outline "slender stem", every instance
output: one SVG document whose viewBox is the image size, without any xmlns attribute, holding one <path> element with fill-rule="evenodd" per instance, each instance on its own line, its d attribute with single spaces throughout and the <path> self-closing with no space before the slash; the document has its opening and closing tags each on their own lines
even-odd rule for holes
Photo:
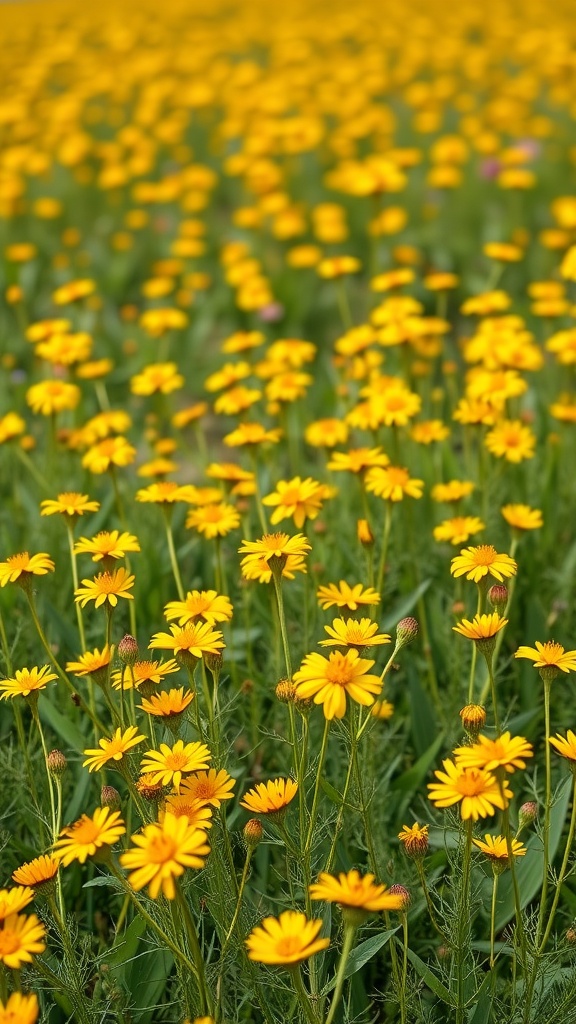
<svg viewBox="0 0 576 1024">
<path fill-rule="evenodd" d="M 505 806 L 502 817 L 502 824 L 507 846 L 507 852 L 508 864 L 511 874 L 514 900 L 517 932 L 520 938 L 522 965 L 525 969 L 527 958 L 526 939 L 522 914 L 522 908 L 518 880 L 516 870 L 516 863 L 513 848 L 512 835 L 509 818 L 509 811 L 506 800 L 504 796 L 504 790 L 503 779 L 499 775 L 498 782 L 503 802 Z"/>
<path fill-rule="evenodd" d="M 408 954 L 408 918 L 406 913 L 402 913 L 403 942 L 403 951 L 402 970 L 400 990 L 400 1002 L 401 1024 L 406 1024 L 406 992 L 407 976 Z"/>
<path fill-rule="evenodd" d="M 391 526 L 392 510 L 390 501 L 386 501 L 385 506 L 385 516 L 380 557 L 377 577 L 376 588 L 382 600 L 382 596 L 387 553 Z"/>
<path fill-rule="evenodd" d="M 550 700 L 551 680 L 544 680 L 545 742 L 545 812 L 543 838 L 544 856 L 542 889 L 536 937 L 536 948 L 540 946 L 545 917 L 548 885 L 549 857 L 550 827 L 550 819 L 552 799 L 551 772 L 551 752 L 549 740 L 550 736 Z"/>
<path fill-rule="evenodd" d="M 353 322 L 345 284 L 342 277 L 336 278 L 336 289 L 337 303 L 345 332 L 349 330 L 353 327 Z"/>
<path fill-rule="evenodd" d="M 477 656 L 477 644 L 473 642 L 468 691 L 468 704 L 472 704 L 474 697 L 474 690 Z M 476 613 L 478 616 L 481 612 L 483 600 L 483 590 L 479 586 L 478 591 L 477 606 Z"/>
<path fill-rule="evenodd" d="M 495 919 L 497 899 L 497 895 L 499 874 L 495 871 L 493 874 L 493 881 L 491 907 L 490 940 L 490 969 L 494 968 L 495 958 L 494 948 L 495 936 Z"/>
<path fill-rule="evenodd" d="M 55 842 L 57 838 L 57 823 L 56 806 L 52 776 L 48 767 L 48 752 L 43 731 L 38 713 L 37 705 L 31 705 L 32 716 L 40 737 L 44 758 L 44 762 L 48 783 L 50 801 L 52 842 Z"/>
<path fill-rule="evenodd" d="M 163 506 L 166 534 L 170 560 L 178 594 L 180 601 L 184 601 L 185 598 L 183 585 L 177 560 L 173 536 L 170 519 L 170 510 L 167 506 Z"/>
<path fill-rule="evenodd" d="M 353 924 L 345 924 L 344 939 L 340 959 L 337 971 L 334 993 L 328 1014 L 324 1024 L 332 1024 L 339 1003 L 341 998 L 345 977 L 346 965 L 355 940 L 356 928 Z"/>
<path fill-rule="evenodd" d="M 548 918 L 547 925 L 538 952 L 541 955 L 548 941 L 552 928 L 561 892 L 561 888 L 567 873 L 567 869 L 574 838 L 576 827 L 576 773 L 574 773 L 572 801 L 572 809 L 568 835 L 562 863 L 559 875 L 556 884 L 552 906 Z"/>
<path fill-rule="evenodd" d="M 221 959 L 223 959 L 224 953 L 235 927 L 240 913 L 243 894 L 248 875 L 253 850 L 253 846 L 249 846 L 246 852 L 246 856 L 240 883 L 238 893 L 235 911 L 223 945 L 221 951 Z"/>
<path fill-rule="evenodd" d="M 484 655 L 488 670 L 490 685 L 492 707 L 497 735 L 501 735 L 501 728 L 498 710 L 497 698 L 493 662 L 493 651 Z M 473 645 L 476 649 L 476 644 Z"/>
<path fill-rule="evenodd" d="M 176 901 L 184 921 L 187 937 L 190 943 L 198 984 L 201 1009 L 201 1013 L 212 1012 L 212 1001 L 207 987 L 204 966 L 204 962 L 195 925 L 188 906 L 180 887 L 176 881 Z"/>
<path fill-rule="evenodd" d="M 278 615 L 281 633 L 284 655 L 287 677 L 290 681 L 292 677 L 292 671 L 291 660 L 286 627 L 283 598 L 281 576 L 281 569 L 280 572 L 273 571 L 272 574 L 277 604 Z"/>
<path fill-rule="evenodd" d="M 465 996 L 464 989 L 467 936 L 470 926 L 470 907 L 469 902 L 471 857 L 473 822 L 470 818 L 466 823 L 466 834 L 462 870 L 462 881 L 458 914 L 456 954 L 457 958 L 457 993 L 456 1024 L 464 1024 L 465 1018 Z"/>
<path fill-rule="evenodd" d="M 79 588 L 79 584 L 76 557 L 74 549 L 74 535 L 73 524 L 67 516 L 66 523 L 68 539 L 74 591 L 76 592 Z M 86 643 L 81 603 L 77 601 L 75 603 L 77 620 L 81 649 L 84 653 L 86 649 Z"/>
<path fill-rule="evenodd" d="M 331 719 L 325 719 L 325 723 L 320 754 L 317 769 L 312 806 L 309 823 L 308 832 L 304 848 L 304 852 L 305 858 L 309 856 L 311 848 L 317 809 L 321 777 L 327 748 Z"/>
<path fill-rule="evenodd" d="M 290 969 L 290 973 L 294 988 L 298 997 L 298 1001 L 309 1024 L 318 1024 L 318 1020 L 311 1004 L 310 996 L 306 990 L 302 978 L 300 965 L 296 965 L 295 967 Z"/>
<path fill-rule="evenodd" d="M 251 450 L 250 454 L 252 466 L 252 470 L 254 475 L 255 495 L 257 510 L 261 528 L 264 535 L 268 533 L 268 528 L 266 516 L 262 501 L 262 497 L 258 474 L 258 467 L 255 453 Z"/>
<path fill-rule="evenodd" d="M 428 887 L 422 861 L 421 859 L 416 859 L 415 863 L 420 882 L 426 902 L 430 918 L 433 926 L 445 943 L 449 945 L 449 939 L 442 928 L 439 923 L 434 905 Z"/>
</svg>

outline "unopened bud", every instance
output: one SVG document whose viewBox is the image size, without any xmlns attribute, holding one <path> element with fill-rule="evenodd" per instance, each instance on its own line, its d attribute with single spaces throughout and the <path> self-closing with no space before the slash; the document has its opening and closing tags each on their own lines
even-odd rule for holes
<svg viewBox="0 0 576 1024">
<path fill-rule="evenodd" d="M 358 519 L 357 524 L 357 537 L 359 542 L 365 547 L 371 547 L 374 543 L 374 536 L 370 527 L 370 525 L 367 519 Z"/>
<path fill-rule="evenodd" d="M 509 594 L 507 587 L 501 584 L 496 584 L 492 586 L 488 592 L 488 598 L 490 602 L 499 614 L 502 614 L 507 606 Z"/>
<path fill-rule="evenodd" d="M 60 750 L 54 749 L 47 754 L 46 763 L 49 773 L 56 777 L 60 776 L 67 770 L 67 760 L 64 754 Z"/>
<path fill-rule="evenodd" d="M 244 695 L 249 695 L 253 692 L 254 688 L 254 684 L 253 679 L 247 678 L 243 680 L 240 688 L 240 692 Z"/>
<path fill-rule="evenodd" d="M 397 625 L 396 630 L 396 644 L 397 650 L 412 642 L 418 634 L 419 630 L 419 626 L 418 622 L 415 618 L 410 616 L 402 619 Z"/>
<path fill-rule="evenodd" d="M 468 735 L 472 740 L 476 740 L 486 721 L 486 711 L 482 706 L 475 704 L 468 704 L 459 712 L 463 728 Z"/>
<path fill-rule="evenodd" d="M 244 840 L 247 847 L 251 849 L 256 847 L 261 841 L 263 833 L 263 827 L 260 821 L 254 818 L 249 820 L 244 827 L 243 832 Z"/>
<path fill-rule="evenodd" d="M 119 643 L 117 649 L 118 656 L 125 665 L 132 665 L 137 661 L 139 653 L 138 641 L 131 634 L 126 634 Z"/>
<path fill-rule="evenodd" d="M 119 792 L 112 786 L 106 785 L 101 788 L 101 807 L 107 807 L 114 811 L 119 809 L 121 804 L 121 798 Z"/>
<path fill-rule="evenodd" d="M 204 659 L 206 666 L 213 676 L 218 677 L 220 674 L 222 668 L 223 656 L 221 652 L 208 652 L 204 655 Z"/>
<path fill-rule="evenodd" d="M 388 889 L 389 894 L 402 897 L 403 903 L 402 902 L 401 913 L 408 909 L 411 903 L 411 894 L 407 888 L 400 884 L 394 884 Z"/>
<path fill-rule="evenodd" d="M 566 937 L 567 942 L 571 944 L 576 943 L 576 930 L 572 927 L 567 930 L 565 938 Z"/>
<path fill-rule="evenodd" d="M 538 815 L 538 806 L 536 802 L 532 801 L 528 801 L 521 805 L 518 815 L 518 832 L 531 825 L 534 823 Z"/>
<path fill-rule="evenodd" d="M 159 800 L 163 793 L 163 786 L 161 782 L 154 782 L 155 776 L 149 773 L 141 776 L 136 783 L 136 787 L 140 795 L 147 801 L 152 802 Z"/>
</svg>

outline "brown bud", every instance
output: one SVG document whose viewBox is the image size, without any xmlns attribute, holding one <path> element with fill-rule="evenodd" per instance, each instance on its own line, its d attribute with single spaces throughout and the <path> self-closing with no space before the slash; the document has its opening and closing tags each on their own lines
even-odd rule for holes
<svg viewBox="0 0 576 1024">
<path fill-rule="evenodd" d="M 463 728 L 470 738 L 475 740 L 485 724 L 486 720 L 486 711 L 481 705 L 471 704 L 466 706 L 459 712 L 461 719 Z"/>
<path fill-rule="evenodd" d="M 572 944 L 576 943 L 576 930 L 572 927 L 567 930 L 565 938 L 566 937 L 567 942 Z"/>
<path fill-rule="evenodd" d="M 398 649 L 412 642 L 418 634 L 419 630 L 419 626 L 418 622 L 415 618 L 410 616 L 399 621 L 396 628 L 396 646 Z"/>
<path fill-rule="evenodd" d="M 139 649 L 137 641 L 132 635 L 126 633 L 119 643 L 117 649 L 118 656 L 125 665 L 132 665 L 137 661 L 139 653 Z"/>
<path fill-rule="evenodd" d="M 104 785 L 101 790 L 101 806 L 110 808 L 112 810 L 118 810 L 121 804 L 121 800 L 119 792 L 114 787 L 109 785 Z"/>
<path fill-rule="evenodd" d="M 244 840 L 248 848 L 254 848 L 258 845 L 262 838 L 263 832 L 263 827 L 260 821 L 254 818 L 249 820 L 244 827 L 243 832 Z"/>
<path fill-rule="evenodd" d="M 46 763 L 47 767 L 51 775 L 56 776 L 60 776 L 67 770 L 67 760 L 64 754 L 60 750 L 54 749 L 47 754 Z"/>
<path fill-rule="evenodd" d="M 536 802 L 532 801 L 525 802 L 520 808 L 518 815 L 518 829 L 519 833 L 523 829 L 533 824 L 538 815 L 538 806 Z"/>
<path fill-rule="evenodd" d="M 407 888 L 400 884 L 393 884 L 388 891 L 390 895 L 402 896 L 403 902 L 401 912 L 407 910 L 411 903 L 411 894 Z"/>
<path fill-rule="evenodd" d="M 488 592 L 488 598 L 490 602 L 499 614 L 503 614 L 504 611 L 508 602 L 509 593 L 507 587 L 501 584 L 494 584 Z"/>
<path fill-rule="evenodd" d="M 207 652 L 204 656 L 205 665 L 214 677 L 218 677 L 221 671 L 223 662 L 223 656 L 221 652 Z"/>
</svg>

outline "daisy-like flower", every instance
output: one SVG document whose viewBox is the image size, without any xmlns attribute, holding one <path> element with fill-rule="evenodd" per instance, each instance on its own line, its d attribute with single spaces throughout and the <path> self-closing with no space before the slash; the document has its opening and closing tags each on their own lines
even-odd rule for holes
<svg viewBox="0 0 576 1024">
<path fill-rule="evenodd" d="M 297 697 L 304 698 L 313 697 L 316 704 L 323 704 L 325 719 L 342 718 L 346 712 L 347 696 L 361 705 L 368 706 L 374 703 L 375 695 L 379 694 L 382 688 L 382 681 L 379 676 L 368 674 L 369 669 L 374 665 L 374 661 L 360 658 L 357 650 L 351 649 L 344 654 L 340 652 L 331 652 L 328 659 L 320 654 L 313 653 L 306 656 L 300 668 L 293 676 Z"/>
<path fill-rule="evenodd" d="M 224 800 L 232 799 L 235 780 L 224 770 L 209 769 L 209 770 L 196 772 L 182 781 L 181 788 L 181 794 L 189 800 L 219 808 Z"/>
<path fill-rule="evenodd" d="M 431 490 L 431 497 L 435 502 L 449 504 L 458 502 L 472 493 L 475 488 L 475 484 L 471 481 L 465 481 L 453 480 L 447 483 L 434 485 Z"/>
<path fill-rule="evenodd" d="M 472 621 L 464 619 L 452 628 L 456 632 L 469 639 L 479 641 L 492 638 L 507 625 L 508 620 L 502 617 L 496 612 L 486 614 L 476 615 Z"/>
<path fill-rule="evenodd" d="M 421 498 L 424 486 L 424 481 L 419 479 L 411 478 L 408 470 L 403 467 L 393 466 L 382 467 L 375 467 L 367 472 L 365 480 L 367 490 L 386 500 L 397 502 L 401 501 L 407 496 L 417 499 Z"/>
<path fill-rule="evenodd" d="M 23 418 L 14 412 L 7 412 L 4 416 L 0 416 L 0 444 L 3 444 L 23 434 L 26 428 L 26 424 Z"/>
<path fill-rule="evenodd" d="M 151 898 L 156 899 L 161 891 L 166 898 L 171 900 L 176 897 L 175 879 L 181 876 L 187 868 L 202 868 L 206 857 L 210 851 L 205 832 L 190 825 L 185 815 L 179 817 L 167 812 L 162 821 L 146 825 L 141 832 L 131 837 L 136 848 L 131 849 L 120 855 L 120 864 L 130 872 L 128 879 L 131 886 L 137 891 L 147 886 Z"/>
<path fill-rule="evenodd" d="M 337 584 L 329 584 L 319 587 L 316 595 L 322 609 L 327 610 L 333 606 L 353 612 L 366 605 L 374 605 L 380 602 L 380 595 L 371 587 L 365 588 L 361 583 L 350 585 L 343 579 Z"/>
<path fill-rule="evenodd" d="M 271 571 L 285 567 L 289 556 L 293 556 L 297 558 L 303 558 L 311 550 L 311 546 L 303 534 L 290 535 L 280 532 L 272 534 L 266 534 L 256 541 L 244 540 L 238 552 L 245 556 L 240 563 L 244 576 L 251 566 L 258 565 L 264 560 Z"/>
<path fill-rule="evenodd" d="M 193 529 L 208 539 L 224 537 L 233 530 L 237 529 L 241 522 L 240 514 L 234 506 L 225 502 L 220 502 L 216 504 L 210 504 L 190 510 L 186 520 L 186 528 Z"/>
<path fill-rule="evenodd" d="M 233 606 L 228 597 L 223 595 L 219 595 L 215 590 L 201 591 L 194 590 L 187 593 L 184 601 L 173 601 L 166 604 L 164 610 L 164 616 L 169 621 L 177 620 L 178 626 L 184 626 L 198 619 L 202 619 L 211 625 L 220 622 L 230 621 L 233 613 Z"/>
<path fill-rule="evenodd" d="M 260 925 L 253 929 L 246 940 L 248 951 L 248 958 L 254 961 L 270 965 L 292 966 L 300 963 L 329 946 L 330 938 L 317 938 L 323 924 L 321 919 L 309 920 L 304 913 L 288 910 L 280 914 L 280 918 L 270 917 L 265 918 Z"/>
<path fill-rule="evenodd" d="M 485 444 L 489 451 L 497 457 L 505 458 L 508 462 L 517 463 L 532 458 L 536 444 L 536 437 L 532 430 L 519 420 L 502 420 L 486 435 Z"/>
<path fill-rule="evenodd" d="M 496 738 L 492 739 L 482 734 L 478 736 L 476 741 L 473 745 L 459 747 L 454 750 L 455 761 L 458 768 L 479 768 L 492 772 L 501 767 L 509 773 L 526 767 L 525 759 L 533 756 L 533 747 L 524 737 L 511 737 L 510 731 L 506 731 Z"/>
<path fill-rule="evenodd" d="M 193 691 L 189 690 L 185 692 L 183 686 L 179 689 L 173 689 L 156 694 L 151 695 L 150 699 L 143 699 L 140 708 L 148 714 L 166 719 L 173 718 L 180 718 L 184 713 L 194 698 L 195 695 Z"/>
<path fill-rule="evenodd" d="M 23 909 L 27 907 L 34 898 L 35 894 L 31 887 L 24 885 L 20 885 L 10 889 L 0 889 L 0 923 L 10 916 L 17 914 Z"/>
<path fill-rule="evenodd" d="M 384 721 L 392 717 L 394 713 L 394 704 L 386 700 L 378 700 L 372 705 L 371 714 L 374 717 Z"/>
<path fill-rule="evenodd" d="M 89 857 L 114 845 L 126 830 L 119 811 L 113 811 L 107 807 L 96 809 L 91 817 L 85 814 L 73 824 L 61 830 L 60 837 L 54 845 L 54 857 L 60 861 L 65 867 L 76 860 L 84 864 Z"/>
<path fill-rule="evenodd" d="M 357 474 L 363 474 L 369 469 L 375 467 L 383 467 L 388 465 L 390 461 L 388 457 L 380 447 L 370 448 L 364 447 L 346 452 L 334 451 L 328 464 L 328 469 L 335 471 L 348 471 Z"/>
<path fill-rule="evenodd" d="M 14 677 L 0 680 L 0 700 L 18 696 L 28 697 L 32 695 L 37 695 L 39 691 L 43 690 L 50 681 L 57 679 L 57 675 L 51 671 L 50 667 L 46 665 L 40 668 L 35 667 L 16 670 Z"/>
<path fill-rule="evenodd" d="M 541 528 L 543 524 L 542 512 L 538 509 L 534 509 L 527 505 L 521 504 L 509 504 L 501 508 L 501 513 L 505 520 L 514 530 L 522 531 L 528 531 Z"/>
<path fill-rule="evenodd" d="M 112 573 L 106 571 L 98 574 L 93 580 L 87 579 L 82 580 L 83 586 L 75 590 L 75 600 L 84 608 L 90 601 L 94 601 L 96 609 L 106 603 L 112 607 L 116 607 L 119 597 L 132 600 L 134 596 L 129 592 L 133 586 L 135 579 L 134 575 L 129 575 L 125 567 L 120 567 Z"/>
<path fill-rule="evenodd" d="M 41 576 L 54 571 L 56 565 L 47 553 L 39 553 L 31 556 L 25 551 L 8 557 L 6 561 L 0 563 L 0 586 L 4 587 L 9 583 L 17 582 L 20 586 L 27 586 L 34 576 Z"/>
<path fill-rule="evenodd" d="M 269 561 L 264 557 L 250 556 L 249 564 L 242 565 L 242 572 L 244 579 L 252 581 L 256 581 L 262 584 L 269 584 L 272 579 L 272 572 Z M 282 566 L 281 575 L 283 579 L 294 580 L 296 572 L 306 573 L 307 569 L 303 556 L 289 554 Z"/>
<path fill-rule="evenodd" d="M 317 481 L 309 477 L 303 480 L 298 476 L 288 481 L 279 481 L 275 491 L 263 498 L 263 504 L 274 508 L 270 521 L 274 525 L 287 518 L 292 518 L 297 529 L 302 529 L 307 519 L 315 520 L 321 511 L 325 495 L 325 486 Z"/>
<path fill-rule="evenodd" d="M 59 412 L 67 410 L 74 410 L 79 404 L 81 397 L 81 392 L 79 386 L 57 379 L 42 381 L 30 387 L 26 393 L 26 401 L 34 413 L 46 416 L 51 416 Z"/>
<path fill-rule="evenodd" d="M 324 628 L 329 638 L 319 642 L 321 646 L 337 646 L 355 648 L 360 651 L 365 647 L 390 643 L 392 638 L 387 634 L 378 634 L 378 624 L 365 617 L 359 620 L 350 618 L 346 620 L 337 617 L 330 626 L 325 624 Z"/>
<path fill-rule="evenodd" d="M 228 447 L 254 446 L 265 443 L 278 443 L 282 436 L 282 430 L 278 428 L 270 429 L 266 429 L 262 424 L 245 422 L 240 424 L 235 430 L 224 436 L 223 441 Z"/>
<path fill-rule="evenodd" d="M 64 492 L 57 495 L 57 499 L 48 499 L 41 502 L 41 515 L 46 516 L 56 514 L 61 514 L 74 519 L 88 512 L 96 512 L 100 507 L 100 503 L 96 501 L 91 500 L 87 495 L 76 492 Z"/>
<path fill-rule="evenodd" d="M 34 955 L 44 952 L 46 945 L 44 941 L 46 929 L 35 914 L 25 915 L 12 914 L 6 918 L 0 933 L 0 963 L 11 969 L 19 970 L 23 964 L 32 962 Z"/>
<path fill-rule="evenodd" d="M 82 458 L 82 466 L 91 472 L 98 475 L 105 473 L 112 467 L 124 467 L 134 462 L 136 455 L 136 450 L 124 436 L 108 437 L 89 448 Z"/>
<path fill-rule="evenodd" d="M 460 767 L 447 758 L 443 763 L 444 771 L 434 771 L 437 781 L 428 785 L 429 799 L 438 807 L 448 807 L 460 803 L 460 812 L 463 820 L 492 816 L 496 808 L 502 810 L 506 808 L 513 795 L 505 780 L 502 784 L 502 790 L 496 777 L 484 769 Z"/>
<path fill-rule="evenodd" d="M 241 806 L 256 814 L 281 814 L 295 797 L 299 787 L 296 782 L 289 778 L 280 778 L 264 783 L 260 783 L 246 793 L 240 802 Z"/>
<path fill-rule="evenodd" d="M 165 813 L 170 813 L 177 817 L 185 816 L 192 827 L 207 830 L 212 827 L 213 810 L 209 805 L 205 804 L 198 800 L 193 800 L 186 794 L 182 792 L 179 794 L 171 794 L 166 797 L 165 803 L 165 807 L 160 809 L 159 814 L 159 820 L 161 821 Z"/>
<path fill-rule="evenodd" d="M 19 885 L 30 887 L 31 889 L 42 891 L 42 888 L 52 883 L 56 876 L 60 866 L 58 860 L 50 854 L 44 854 L 22 865 L 13 872 L 12 879 Z"/>
<path fill-rule="evenodd" d="M 515 658 L 526 658 L 534 662 L 534 667 L 541 669 L 541 674 L 553 678 L 560 671 L 567 673 L 576 670 L 576 651 L 565 651 L 564 647 L 554 641 L 542 643 L 536 640 L 534 649 L 527 646 L 522 646 L 515 652 Z"/>
<path fill-rule="evenodd" d="M 135 686 L 138 690 L 145 684 L 159 685 L 167 675 L 180 671 L 180 667 L 173 658 L 163 663 L 156 661 L 136 661 L 129 669 L 113 671 L 111 678 L 111 682 L 114 689 L 131 689 Z"/>
<path fill-rule="evenodd" d="M 160 362 L 147 365 L 141 373 L 137 374 L 130 379 L 130 389 L 134 395 L 149 396 L 156 393 L 168 394 L 183 387 L 185 379 L 178 371 L 177 363 L 172 362 Z"/>
<path fill-rule="evenodd" d="M 114 654 L 114 646 L 105 645 L 101 652 L 97 649 L 91 652 L 86 652 L 75 661 L 67 663 L 66 670 L 79 677 L 91 675 L 98 677 L 106 674 Z"/>
<path fill-rule="evenodd" d="M 319 874 L 318 882 L 309 886 L 311 899 L 337 903 L 346 908 L 353 908 L 369 912 L 392 911 L 403 909 L 403 896 L 391 894 L 383 884 L 374 883 L 375 876 L 371 873 L 361 876 L 359 872 L 353 869 L 347 873 L 342 872 L 336 877 L 325 872 Z"/>
<path fill-rule="evenodd" d="M 136 494 L 136 500 L 143 503 L 153 503 L 163 505 L 173 504 L 177 502 L 189 502 L 194 492 L 194 488 L 188 485 L 182 486 L 173 481 L 160 481 L 152 484 L 145 488 L 138 490 Z M 139 471 L 141 476 L 142 466 Z M 170 468 L 167 472 L 173 471 Z"/>
<path fill-rule="evenodd" d="M 473 516 L 460 516 L 445 520 L 434 528 L 433 533 L 434 539 L 440 542 L 444 541 L 448 541 L 454 545 L 465 543 L 469 538 L 485 529 L 485 524 L 479 517 Z"/>
<path fill-rule="evenodd" d="M 13 992 L 8 998 L 7 1003 L 0 1003 L 0 1024 L 36 1024 L 39 1013 L 38 997 L 33 993 L 25 995 L 19 992 Z"/>
<path fill-rule="evenodd" d="M 90 772 L 100 770 L 110 762 L 121 762 L 128 751 L 146 739 L 145 735 L 139 734 L 136 726 L 129 726 L 126 730 L 116 729 L 111 739 L 103 738 L 99 739 L 99 749 L 89 749 L 82 751 L 87 757 L 82 766 L 88 768 Z"/>
<path fill-rule="evenodd" d="M 102 531 L 91 538 L 82 537 L 75 543 L 74 550 L 75 554 L 88 553 L 92 555 L 92 560 L 96 562 L 105 559 L 119 559 L 124 557 L 127 552 L 140 552 L 140 546 L 136 537 L 130 533 L 115 531 Z"/>
<path fill-rule="evenodd" d="M 180 793 L 180 786 L 183 775 L 207 768 L 211 759 L 211 753 L 205 744 L 198 742 L 185 743 L 178 739 L 172 747 L 162 743 L 159 750 L 150 750 L 144 756 L 141 762 L 141 775 L 149 774 L 154 783 L 160 782 L 164 785 L 173 785 L 176 791 Z"/>
<path fill-rule="evenodd" d="M 568 730 L 565 738 L 559 733 L 554 737 L 549 737 L 549 742 L 561 756 L 570 761 L 576 764 L 576 735 L 572 730 Z"/>
<path fill-rule="evenodd" d="M 462 549 L 459 555 L 451 560 L 451 573 L 455 578 L 466 574 L 466 578 L 477 583 L 481 581 L 483 577 L 489 574 L 500 582 L 509 577 L 515 575 L 517 568 L 517 563 L 506 553 L 499 554 L 492 545 L 481 545 L 481 546 Z"/>
<path fill-rule="evenodd" d="M 429 826 L 425 825 L 421 826 L 416 823 L 412 826 L 403 826 L 401 831 L 398 835 L 398 839 L 402 842 L 407 855 L 416 859 L 424 856 L 428 849 L 428 838 Z"/>
<path fill-rule="evenodd" d="M 475 846 L 493 862 L 500 862 L 505 868 L 509 858 L 508 846 L 506 838 L 500 835 L 494 836 L 486 834 L 484 840 L 480 840 L 475 838 L 472 840 Z M 514 857 L 518 857 L 525 856 L 527 849 L 519 840 L 512 838 L 511 843 L 512 852 Z"/>
<path fill-rule="evenodd" d="M 165 649 L 172 650 L 175 656 L 184 654 L 199 659 L 206 653 L 217 653 L 225 647 L 221 632 L 213 629 L 209 622 L 194 622 L 182 627 L 170 625 L 170 633 L 161 632 L 154 635 L 149 645 L 149 649 Z"/>
</svg>

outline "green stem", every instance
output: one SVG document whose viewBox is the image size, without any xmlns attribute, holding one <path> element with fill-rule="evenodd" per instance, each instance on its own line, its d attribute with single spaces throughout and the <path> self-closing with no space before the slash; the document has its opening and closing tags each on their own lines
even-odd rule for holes
<svg viewBox="0 0 576 1024">
<path fill-rule="evenodd" d="M 340 959 L 337 971 L 334 993 L 328 1014 L 324 1024 L 332 1024 L 339 1003 L 341 998 L 345 977 L 346 966 L 354 943 L 356 932 L 356 927 L 352 924 L 345 924 L 344 939 Z"/>
<path fill-rule="evenodd" d="M 304 986 L 301 973 L 300 964 L 290 969 L 290 974 L 298 999 L 298 1001 L 309 1024 L 318 1024 L 317 1018 L 312 1007 L 309 995 Z"/>
<path fill-rule="evenodd" d="M 467 938 L 470 927 L 470 907 L 469 903 L 470 887 L 470 877 L 473 822 L 471 819 L 466 821 L 466 834 L 462 870 L 462 881 L 458 913 L 456 953 L 457 957 L 457 993 L 456 1024 L 464 1024 L 465 1018 L 465 996 L 464 991 Z"/>
<path fill-rule="evenodd" d="M 183 918 L 187 937 L 190 944 L 197 977 L 199 991 L 201 1014 L 212 1013 L 212 1001 L 207 987 L 205 974 L 204 963 L 195 924 L 192 918 L 189 908 L 178 883 L 176 881 L 176 901 Z"/>
<path fill-rule="evenodd" d="M 311 811 L 307 836 L 304 848 L 304 854 L 305 858 L 309 857 L 311 848 L 317 808 L 320 786 L 320 781 L 326 753 L 331 720 L 325 718 L 325 723 L 320 754 L 318 763 Z"/>
<path fill-rule="evenodd" d="M 490 969 L 493 969 L 495 961 L 494 945 L 495 939 L 495 919 L 497 899 L 498 881 L 499 877 L 498 873 L 494 872 L 493 877 L 493 881 L 491 907 L 490 938 Z"/>
<path fill-rule="evenodd" d="M 567 869 L 574 838 L 576 827 L 576 773 L 574 773 L 573 782 L 572 805 L 572 809 L 568 835 L 562 863 L 559 875 L 556 884 L 552 906 L 548 918 L 548 922 L 540 945 L 538 949 L 538 954 L 542 953 L 548 941 L 552 928 L 561 892 L 561 888 L 567 873 Z"/>
<path fill-rule="evenodd" d="M 400 991 L 400 1004 L 401 1024 L 406 1024 L 406 992 L 407 976 L 408 954 L 408 918 L 406 913 L 402 913 L 403 940 L 403 952 L 402 969 Z"/>
<path fill-rule="evenodd" d="M 549 740 L 550 736 L 550 700 L 551 680 L 544 680 L 545 743 L 545 810 L 543 840 L 544 854 L 543 879 L 536 937 L 536 948 L 540 946 L 546 908 L 548 885 L 550 829 L 550 819 L 552 799 L 551 772 L 551 752 Z"/>
<path fill-rule="evenodd" d="M 386 500 L 385 509 L 385 518 L 380 557 L 376 585 L 376 590 L 380 595 L 381 601 L 383 591 L 385 567 L 391 526 L 392 512 L 391 503 Z"/>
<path fill-rule="evenodd" d="M 418 875 L 425 899 L 429 915 L 433 926 L 445 944 L 450 945 L 450 941 L 438 921 L 435 908 L 429 890 L 421 858 L 415 860 Z"/>
<path fill-rule="evenodd" d="M 74 538 L 73 525 L 67 516 L 66 523 L 69 546 L 70 559 L 71 563 L 74 593 L 79 589 L 79 584 L 76 557 L 74 549 Z M 80 602 L 75 601 L 76 613 L 81 648 L 82 652 L 86 651 L 86 643 L 82 611 Z"/>
<path fill-rule="evenodd" d="M 170 519 L 170 509 L 163 505 L 166 534 L 171 565 L 173 574 L 175 581 L 180 602 L 185 600 L 184 590 L 177 560 L 173 536 Z"/>
<path fill-rule="evenodd" d="M 292 670 L 290 653 L 288 641 L 285 617 L 282 588 L 281 575 L 282 570 L 279 572 L 273 571 L 272 574 L 277 604 L 278 615 L 281 633 L 286 670 L 288 680 L 292 679 Z"/>
</svg>

